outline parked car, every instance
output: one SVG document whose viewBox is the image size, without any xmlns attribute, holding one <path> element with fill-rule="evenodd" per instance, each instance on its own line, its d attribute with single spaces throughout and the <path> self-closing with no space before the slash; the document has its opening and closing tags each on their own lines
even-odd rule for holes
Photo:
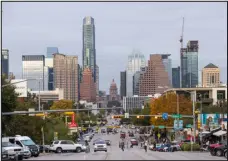
<svg viewBox="0 0 228 161">
<path fill-rule="evenodd" d="M 134 137 L 134 133 L 133 132 L 129 132 L 129 137 Z"/>
<path fill-rule="evenodd" d="M 110 146 L 111 145 L 111 141 L 109 140 L 105 140 L 106 144 L 106 145 Z"/>
<path fill-rule="evenodd" d="M 131 141 L 131 145 L 135 145 L 138 146 L 138 142 L 136 138 L 131 138 L 130 143 Z"/>
<path fill-rule="evenodd" d="M 23 154 L 24 156 L 23 148 L 18 145 L 10 143 L 11 142 L 2 142 L 2 147 L 5 152 L 6 153 L 7 153 L 9 158 L 13 160 L 18 160 L 16 159 L 20 160 L 23 160 Z"/>
<path fill-rule="evenodd" d="M 227 147 L 224 151 L 224 157 L 227 158 Z"/>
<path fill-rule="evenodd" d="M 171 152 L 180 151 L 181 149 L 180 145 L 176 142 L 172 142 L 170 148 L 170 150 Z"/>
<path fill-rule="evenodd" d="M 9 161 L 10 160 L 7 150 L 6 151 L 3 147 L 2 149 L 1 158 L 1 160 L 5 161 Z"/>
<path fill-rule="evenodd" d="M 209 150 L 211 155 L 214 156 L 218 155 L 216 153 L 219 148 L 225 146 L 223 145 L 227 145 L 227 141 L 224 141 L 219 143 L 214 144 L 210 144 L 208 148 L 208 150 Z"/>
<path fill-rule="evenodd" d="M 107 152 L 107 146 L 105 141 L 100 140 L 100 141 L 95 142 L 94 148 L 94 152 L 100 151 L 104 151 Z"/>
<path fill-rule="evenodd" d="M 42 146 L 44 145 L 39 145 L 39 152 L 42 153 L 45 151 L 45 153 L 48 153 L 49 151 L 50 145 L 46 145 Z"/>
<path fill-rule="evenodd" d="M 77 144 L 70 140 L 58 140 L 54 141 L 52 145 L 50 147 L 50 151 L 51 151 L 55 152 L 60 153 L 64 151 L 76 151 L 77 153 L 81 153 L 80 152 L 84 150 L 82 149 L 86 149 L 86 147 L 80 144 Z"/>
<path fill-rule="evenodd" d="M 101 133 L 106 133 L 106 130 L 105 129 L 101 129 Z"/>
</svg>

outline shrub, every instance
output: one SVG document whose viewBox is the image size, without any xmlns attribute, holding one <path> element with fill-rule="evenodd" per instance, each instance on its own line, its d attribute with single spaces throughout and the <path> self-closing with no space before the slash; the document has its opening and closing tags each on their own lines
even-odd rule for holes
<svg viewBox="0 0 228 161">
<path fill-rule="evenodd" d="M 191 151 L 191 144 L 189 143 L 183 143 L 181 146 L 181 150 L 184 151 Z M 192 146 L 192 150 L 195 151 L 199 151 L 200 149 L 200 145 L 195 143 L 193 143 Z"/>
</svg>

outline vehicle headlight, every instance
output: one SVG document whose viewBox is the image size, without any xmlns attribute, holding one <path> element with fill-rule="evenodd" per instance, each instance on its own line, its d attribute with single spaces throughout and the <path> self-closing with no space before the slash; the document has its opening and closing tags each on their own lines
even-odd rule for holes
<svg viewBox="0 0 228 161">
<path fill-rule="evenodd" d="M 24 150 L 30 150 L 28 146 L 26 146 L 25 145 Z"/>
</svg>

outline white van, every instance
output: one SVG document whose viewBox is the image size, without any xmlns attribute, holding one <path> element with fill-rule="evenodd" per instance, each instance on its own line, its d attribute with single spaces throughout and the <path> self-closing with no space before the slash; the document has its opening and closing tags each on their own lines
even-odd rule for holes
<svg viewBox="0 0 228 161">
<path fill-rule="evenodd" d="M 14 137 L 4 137 L 4 139 L 9 139 L 9 143 L 10 142 L 14 144 L 16 144 L 20 146 L 24 149 L 24 154 L 25 156 L 23 157 L 27 158 L 30 155 L 36 157 L 40 156 L 39 155 L 39 146 L 36 145 L 30 137 L 26 136 L 17 135 Z"/>
</svg>

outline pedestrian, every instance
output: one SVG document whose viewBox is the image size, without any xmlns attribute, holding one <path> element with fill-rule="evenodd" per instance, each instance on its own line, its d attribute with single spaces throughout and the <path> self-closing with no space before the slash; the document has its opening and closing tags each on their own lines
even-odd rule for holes
<svg viewBox="0 0 228 161">
<path fill-rule="evenodd" d="M 124 150 L 124 140 L 122 140 L 121 144 L 121 148 L 123 152 Z"/>
<path fill-rule="evenodd" d="M 146 153 L 147 151 L 148 141 L 146 140 L 144 144 L 144 147 Z"/>
</svg>

